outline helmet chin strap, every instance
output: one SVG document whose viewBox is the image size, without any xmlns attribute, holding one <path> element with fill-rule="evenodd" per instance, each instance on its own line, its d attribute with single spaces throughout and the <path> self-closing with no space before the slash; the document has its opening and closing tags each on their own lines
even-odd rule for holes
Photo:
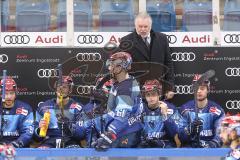
<svg viewBox="0 0 240 160">
<path fill-rule="evenodd" d="M 121 69 L 118 73 L 114 73 L 115 69 L 114 67 L 113 69 L 113 73 L 109 74 L 111 75 L 111 78 L 114 78 L 112 79 L 117 80 L 117 77 L 116 76 L 120 74 L 122 71 L 122 66 Z"/>
</svg>

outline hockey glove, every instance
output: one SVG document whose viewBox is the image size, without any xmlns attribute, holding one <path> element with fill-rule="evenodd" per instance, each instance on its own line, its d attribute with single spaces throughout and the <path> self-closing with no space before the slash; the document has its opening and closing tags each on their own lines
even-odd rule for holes
<svg viewBox="0 0 240 160">
<path fill-rule="evenodd" d="M 59 129 L 63 131 L 64 135 L 68 136 L 72 136 L 73 134 L 74 127 L 73 123 L 71 123 L 69 119 L 66 117 L 61 116 L 63 115 L 57 115 L 58 125 Z"/>
<path fill-rule="evenodd" d="M 200 133 L 200 132 L 203 128 L 203 122 L 199 119 L 195 120 L 194 120 L 191 125 L 191 133 L 192 135 L 196 135 Z"/>
<path fill-rule="evenodd" d="M 165 142 L 163 140 L 157 139 L 146 139 L 141 142 L 141 147 L 144 148 L 165 148 Z"/>
<path fill-rule="evenodd" d="M 11 144 L 16 148 L 23 148 L 24 146 L 24 145 L 22 141 L 12 141 Z"/>
<path fill-rule="evenodd" d="M 153 148 L 165 148 L 165 142 L 163 140 L 157 139 L 150 139 L 152 140 L 148 140 L 148 144 Z"/>
<path fill-rule="evenodd" d="M 111 132 L 107 132 L 105 133 L 100 135 L 100 139 L 99 137 L 96 142 L 93 142 L 92 146 L 98 151 L 105 151 L 110 148 L 112 144 L 116 139 L 117 138 L 115 134 Z"/>
<path fill-rule="evenodd" d="M 94 99 L 100 101 L 98 102 L 107 101 L 108 98 L 107 97 L 105 93 L 101 90 L 93 90 L 91 93 L 91 95 Z"/>
<path fill-rule="evenodd" d="M 214 141 L 205 141 L 201 140 L 200 142 L 200 146 L 203 148 L 217 148 L 221 146 L 216 142 Z"/>
</svg>

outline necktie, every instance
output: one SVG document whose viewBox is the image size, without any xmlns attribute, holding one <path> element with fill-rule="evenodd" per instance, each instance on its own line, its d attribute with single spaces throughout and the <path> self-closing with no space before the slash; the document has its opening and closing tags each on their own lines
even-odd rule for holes
<svg viewBox="0 0 240 160">
<path fill-rule="evenodd" d="M 147 39 L 149 38 L 147 37 L 144 38 L 144 42 L 149 50 L 150 47 L 150 44 Z"/>
</svg>

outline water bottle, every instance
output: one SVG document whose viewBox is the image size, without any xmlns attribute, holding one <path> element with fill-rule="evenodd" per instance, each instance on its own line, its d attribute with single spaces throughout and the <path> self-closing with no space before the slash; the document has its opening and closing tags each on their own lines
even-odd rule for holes
<svg viewBox="0 0 240 160">
<path fill-rule="evenodd" d="M 46 137 L 46 132 L 47 134 L 48 127 L 50 120 L 50 112 L 48 111 L 47 110 L 44 114 L 43 120 L 44 119 L 46 123 L 46 125 L 42 126 L 40 130 L 40 135 L 39 133 L 40 137 Z"/>
</svg>

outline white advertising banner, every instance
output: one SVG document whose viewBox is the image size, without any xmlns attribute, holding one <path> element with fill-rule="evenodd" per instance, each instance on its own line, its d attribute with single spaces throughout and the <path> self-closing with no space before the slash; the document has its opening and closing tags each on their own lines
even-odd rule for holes
<svg viewBox="0 0 240 160">
<path fill-rule="evenodd" d="M 1 32 L 1 47 L 67 47 L 67 39 L 66 32 Z M 114 47 L 118 46 L 122 37 L 130 33 L 131 32 L 74 32 L 74 47 L 93 48 L 110 47 Z M 212 32 L 165 32 L 168 38 L 170 47 L 209 47 L 214 46 L 214 42 Z M 221 46 L 230 46 L 228 47 L 234 46 L 239 47 L 240 43 L 239 32 L 221 32 Z"/>
<path fill-rule="evenodd" d="M 222 32 L 221 41 L 221 46 L 232 47 L 240 47 L 240 32 Z"/>
<path fill-rule="evenodd" d="M 2 32 L 1 35 L 1 46 L 4 47 L 66 47 L 66 33 L 64 32 Z"/>
<path fill-rule="evenodd" d="M 83 47 L 91 47 L 95 48 L 104 47 L 114 47 L 119 45 L 121 37 L 122 37 L 130 33 L 131 32 L 76 32 L 74 36 L 74 46 Z"/>
</svg>

